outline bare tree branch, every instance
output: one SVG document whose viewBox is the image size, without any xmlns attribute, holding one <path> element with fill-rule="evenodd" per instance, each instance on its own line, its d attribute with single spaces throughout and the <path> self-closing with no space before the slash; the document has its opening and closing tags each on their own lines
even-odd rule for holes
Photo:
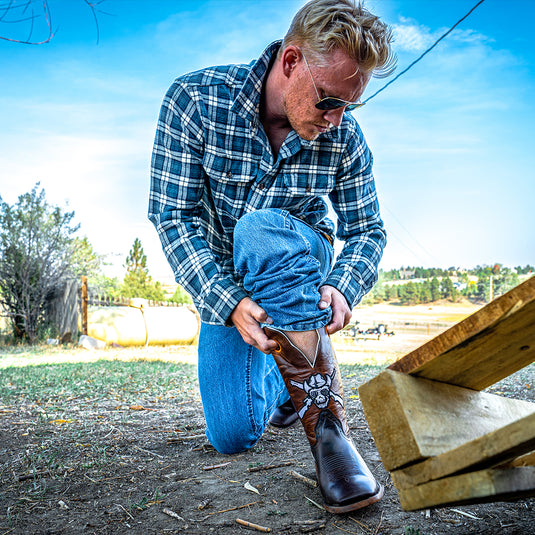
<svg viewBox="0 0 535 535">
<path fill-rule="evenodd" d="M 52 14 L 48 0 L 28 0 L 23 4 L 18 5 L 15 0 L 10 0 L 4 3 L 0 3 L 0 29 L 2 24 L 17 25 L 21 25 L 21 33 L 29 24 L 29 29 L 28 36 L 24 39 L 14 36 L 2 35 L 0 30 L 0 40 L 22 44 L 35 45 L 41 45 L 50 42 L 58 32 L 53 30 L 52 19 Z M 107 14 L 98 7 L 106 0 L 82 0 L 90 10 L 95 24 L 98 45 L 100 38 L 100 32 L 98 18 L 98 14 Z M 39 20 L 43 20 L 43 25 L 46 29 L 46 37 L 40 40 L 32 38 L 36 31 Z M 29 10 L 31 10 L 31 15 L 26 15 Z"/>
</svg>

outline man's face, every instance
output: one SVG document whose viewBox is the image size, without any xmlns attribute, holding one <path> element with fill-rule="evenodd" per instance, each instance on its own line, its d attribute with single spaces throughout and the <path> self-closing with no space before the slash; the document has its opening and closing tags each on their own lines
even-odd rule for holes
<svg viewBox="0 0 535 535">
<path fill-rule="evenodd" d="M 339 126 L 342 120 L 344 108 L 326 111 L 317 109 L 315 105 L 319 99 L 314 87 L 315 83 L 321 99 L 327 96 L 336 97 L 351 102 L 359 100 L 369 80 L 369 75 L 357 71 L 357 63 L 341 50 L 334 50 L 322 63 L 323 67 L 315 65 L 313 60 L 309 60 L 310 73 L 302 56 L 293 72 L 283 99 L 284 111 L 292 127 L 302 139 L 313 141 L 323 132 L 327 131 L 331 125 Z"/>
</svg>

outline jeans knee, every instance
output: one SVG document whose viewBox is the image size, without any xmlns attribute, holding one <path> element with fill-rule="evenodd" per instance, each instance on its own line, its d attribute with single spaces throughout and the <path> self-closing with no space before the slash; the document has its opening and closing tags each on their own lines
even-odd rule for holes
<svg viewBox="0 0 535 535">
<path fill-rule="evenodd" d="M 250 427 L 246 426 L 241 427 L 234 422 L 230 425 L 225 425 L 224 422 L 218 421 L 216 424 L 209 425 L 207 421 L 207 429 L 206 433 L 209 440 L 213 447 L 221 454 L 233 454 L 245 451 L 253 447 L 260 438 L 263 433 L 254 432 Z"/>
<path fill-rule="evenodd" d="M 236 270 L 243 275 L 252 269 L 262 267 L 265 260 L 274 258 L 280 248 L 281 237 L 289 228 L 286 211 L 278 209 L 261 209 L 242 216 L 235 226 L 234 233 L 234 261 Z"/>
<path fill-rule="evenodd" d="M 285 211 L 278 209 L 261 209 L 246 214 L 239 219 L 234 228 L 234 244 L 238 246 L 244 244 L 249 247 L 255 243 L 260 244 L 275 231 L 279 229 L 284 229 L 287 225 Z"/>
</svg>

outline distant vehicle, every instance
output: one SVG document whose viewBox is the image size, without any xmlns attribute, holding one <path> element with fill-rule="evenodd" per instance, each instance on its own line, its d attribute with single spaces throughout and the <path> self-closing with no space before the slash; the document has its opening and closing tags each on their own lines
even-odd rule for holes
<svg viewBox="0 0 535 535">
<path fill-rule="evenodd" d="M 366 329 L 359 328 L 360 322 L 356 321 L 348 324 L 341 332 L 341 336 L 352 338 L 356 340 L 361 339 L 365 339 L 376 336 L 379 340 L 382 336 L 393 336 L 395 333 L 392 331 L 388 331 L 388 325 L 382 323 L 377 325 L 377 326 Z"/>
</svg>

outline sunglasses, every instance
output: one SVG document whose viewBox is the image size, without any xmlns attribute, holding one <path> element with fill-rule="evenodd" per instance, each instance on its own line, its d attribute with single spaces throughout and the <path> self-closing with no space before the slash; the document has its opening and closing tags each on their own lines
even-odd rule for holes
<svg viewBox="0 0 535 535">
<path fill-rule="evenodd" d="M 319 101 L 315 105 L 316 108 L 325 111 L 339 109 L 345 107 L 345 111 L 351 111 L 363 106 L 365 103 L 358 102 L 354 102 L 346 101 L 337 97 L 332 97 L 328 96 L 323 98 L 321 98 L 316 85 L 307 60 L 304 54 L 301 49 L 302 55 L 309 73 L 315 90 Z"/>
</svg>

